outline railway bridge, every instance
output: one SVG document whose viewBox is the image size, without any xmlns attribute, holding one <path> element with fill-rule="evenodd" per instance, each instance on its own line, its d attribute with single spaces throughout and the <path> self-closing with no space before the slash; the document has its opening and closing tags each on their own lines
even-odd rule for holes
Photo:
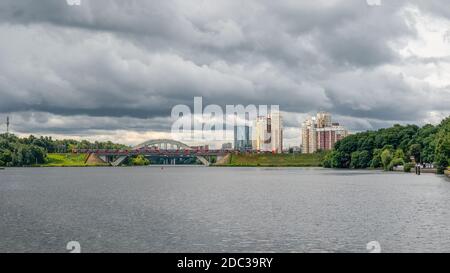
<svg viewBox="0 0 450 273">
<path fill-rule="evenodd" d="M 213 156 L 218 158 L 217 160 L 233 152 L 233 150 L 212 150 L 200 148 L 193 148 L 181 142 L 168 139 L 158 139 L 147 141 L 129 149 L 76 149 L 72 151 L 75 153 L 79 153 L 88 154 L 87 162 L 92 157 L 96 157 L 105 163 L 109 163 L 113 166 L 119 166 L 130 156 L 142 155 L 148 157 L 158 157 L 165 158 L 164 162 L 167 164 L 176 164 L 176 158 L 186 158 L 193 157 L 199 160 L 203 165 L 210 166 L 210 160 Z"/>
</svg>

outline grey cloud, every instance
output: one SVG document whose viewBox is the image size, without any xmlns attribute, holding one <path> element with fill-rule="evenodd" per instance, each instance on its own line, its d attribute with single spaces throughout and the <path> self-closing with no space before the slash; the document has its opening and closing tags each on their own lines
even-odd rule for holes
<svg viewBox="0 0 450 273">
<path fill-rule="evenodd" d="M 364 0 L 308 1 L 206 1 L 125 1 L 83 0 L 80 7 L 68 7 L 64 0 L 20 1 L 1 1 L 0 6 L 0 113 L 23 112 L 59 116 L 63 123 L 44 129 L 49 131 L 86 131 L 125 128 L 136 131 L 145 130 L 146 126 L 131 129 L 126 123 L 131 120 L 137 125 L 151 120 L 168 118 L 172 107 L 177 104 L 192 105 L 193 96 L 203 96 L 205 104 L 279 104 L 283 111 L 296 114 L 327 110 L 346 118 L 354 129 L 376 127 L 396 121 L 404 122 L 425 120 L 431 111 L 445 111 L 449 95 L 449 87 L 436 88 L 424 82 L 413 84 L 399 73 L 385 67 L 446 61 L 442 58 L 402 57 L 391 45 L 405 42 L 417 38 L 418 32 L 400 14 L 407 5 L 416 5 L 422 11 L 433 16 L 449 18 L 444 8 L 447 1 L 383 1 L 382 7 L 369 7 Z M 88 117 L 96 120 L 91 127 L 79 127 L 70 121 L 71 117 Z M 290 117 L 286 119 L 288 127 L 297 127 L 298 118 Z M 155 130 L 167 130 L 167 126 L 151 123 Z M 37 131 L 39 126 L 29 126 L 29 131 Z"/>
<path fill-rule="evenodd" d="M 147 119 L 124 117 L 91 117 L 84 115 L 63 116 L 59 115 L 51 114 L 44 112 L 16 112 L 10 117 L 11 121 L 11 129 L 15 132 L 19 133 L 36 132 L 40 134 L 51 134 L 76 135 L 89 135 L 96 131 L 125 131 L 146 132 L 150 130 L 163 132 L 170 130 L 170 118 L 155 118 Z"/>
</svg>

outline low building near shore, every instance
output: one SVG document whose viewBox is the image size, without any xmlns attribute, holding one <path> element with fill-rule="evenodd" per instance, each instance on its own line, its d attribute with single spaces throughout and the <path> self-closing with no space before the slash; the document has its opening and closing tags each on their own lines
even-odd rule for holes
<svg viewBox="0 0 450 273">
<path fill-rule="evenodd" d="M 222 146 L 222 150 L 229 150 L 233 149 L 233 147 L 232 143 L 223 143 Z"/>
<path fill-rule="evenodd" d="M 393 171 L 399 171 L 404 172 L 404 170 L 405 170 L 403 165 L 398 165 L 400 166 L 395 166 L 393 167 Z"/>
</svg>

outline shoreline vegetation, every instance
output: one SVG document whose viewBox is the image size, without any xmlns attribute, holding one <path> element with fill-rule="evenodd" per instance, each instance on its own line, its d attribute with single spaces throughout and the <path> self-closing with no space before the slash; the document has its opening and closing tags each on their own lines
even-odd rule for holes
<svg viewBox="0 0 450 273">
<path fill-rule="evenodd" d="M 409 172 L 414 169 L 416 163 L 424 164 L 436 168 L 438 174 L 443 174 L 448 167 L 450 162 L 450 116 L 442 121 L 439 125 L 435 126 L 429 124 L 422 127 L 414 125 L 408 125 L 404 126 L 398 125 L 376 131 L 370 131 L 358 133 L 347 137 L 337 142 L 333 150 L 326 155 L 322 163 L 325 168 L 348 168 L 355 169 L 382 168 L 386 171 L 391 171 L 402 165 L 405 172 Z"/>
<path fill-rule="evenodd" d="M 311 154 L 230 154 L 226 161 L 216 164 L 210 165 L 213 167 L 322 167 L 321 163 L 326 153 L 322 152 L 321 153 Z M 46 163 L 32 165 L 29 167 L 110 167 L 110 165 L 105 163 L 92 163 L 86 162 L 88 155 L 86 154 L 77 154 L 63 153 L 57 154 L 53 153 L 47 155 Z M 128 166 L 138 166 L 151 165 L 153 164 L 129 164 Z"/>
<path fill-rule="evenodd" d="M 110 165 L 103 162 L 103 164 L 99 163 L 90 163 L 86 162 L 88 155 L 86 154 L 75 154 L 67 153 L 61 154 L 53 153 L 47 155 L 47 162 L 43 164 L 37 165 L 35 167 L 105 167 Z"/>
<path fill-rule="evenodd" d="M 222 162 L 210 165 L 212 167 L 247 167 L 251 168 L 266 167 L 289 168 L 299 167 L 302 168 L 328 168 L 323 166 L 323 162 L 326 156 L 328 156 L 330 152 L 320 152 L 313 154 L 230 154 L 228 158 Z M 35 164 L 21 167 L 41 167 L 45 168 L 64 167 L 113 167 L 106 163 L 92 163 L 86 162 L 88 155 L 84 154 L 58 153 L 47 154 L 46 162 L 42 164 Z M 124 165 L 124 167 L 141 166 L 152 166 L 153 164 L 147 163 L 131 164 Z M 421 173 L 437 173 L 437 169 L 424 169 Z M 450 167 L 443 171 L 445 175 L 450 178 Z M 412 172 L 409 169 L 403 170 L 394 169 L 389 171 L 402 172 Z M 367 167 L 366 170 L 383 170 L 383 167 L 377 168 Z M 6 168 L 0 166 L 0 170 L 4 170 Z M 335 168 L 338 169 L 346 169 L 344 168 Z M 348 169 L 357 169 L 353 168 L 345 168 Z M 161 166 L 156 164 L 153 166 Z"/>
</svg>

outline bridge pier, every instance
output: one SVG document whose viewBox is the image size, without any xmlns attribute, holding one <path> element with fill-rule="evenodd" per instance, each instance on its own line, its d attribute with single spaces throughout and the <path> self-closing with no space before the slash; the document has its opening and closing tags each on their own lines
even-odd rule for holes
<svg viewBox="0 0 450 273">
<path fill-rule="evenodd" d="M 107 162 L 108 164 L 109 161 L 107 157 L 108 156 L 103 155 L 100 155 L 99 158 L 105 162 Z"/>
<path fill-rule="evenodd" d="M 116 167 L 122 164 L 124 160 L 128 158 L 128 156 L 119 156 L 116 160 L 111 162 L 111 165 L 115 167 Z"/>
<path fill-rule="evenodd" d="M 202 164 L 206 166 L 210 166 L 210 163 L 205 157 L 201 156 L 196 156 Z"/>
</svg>

